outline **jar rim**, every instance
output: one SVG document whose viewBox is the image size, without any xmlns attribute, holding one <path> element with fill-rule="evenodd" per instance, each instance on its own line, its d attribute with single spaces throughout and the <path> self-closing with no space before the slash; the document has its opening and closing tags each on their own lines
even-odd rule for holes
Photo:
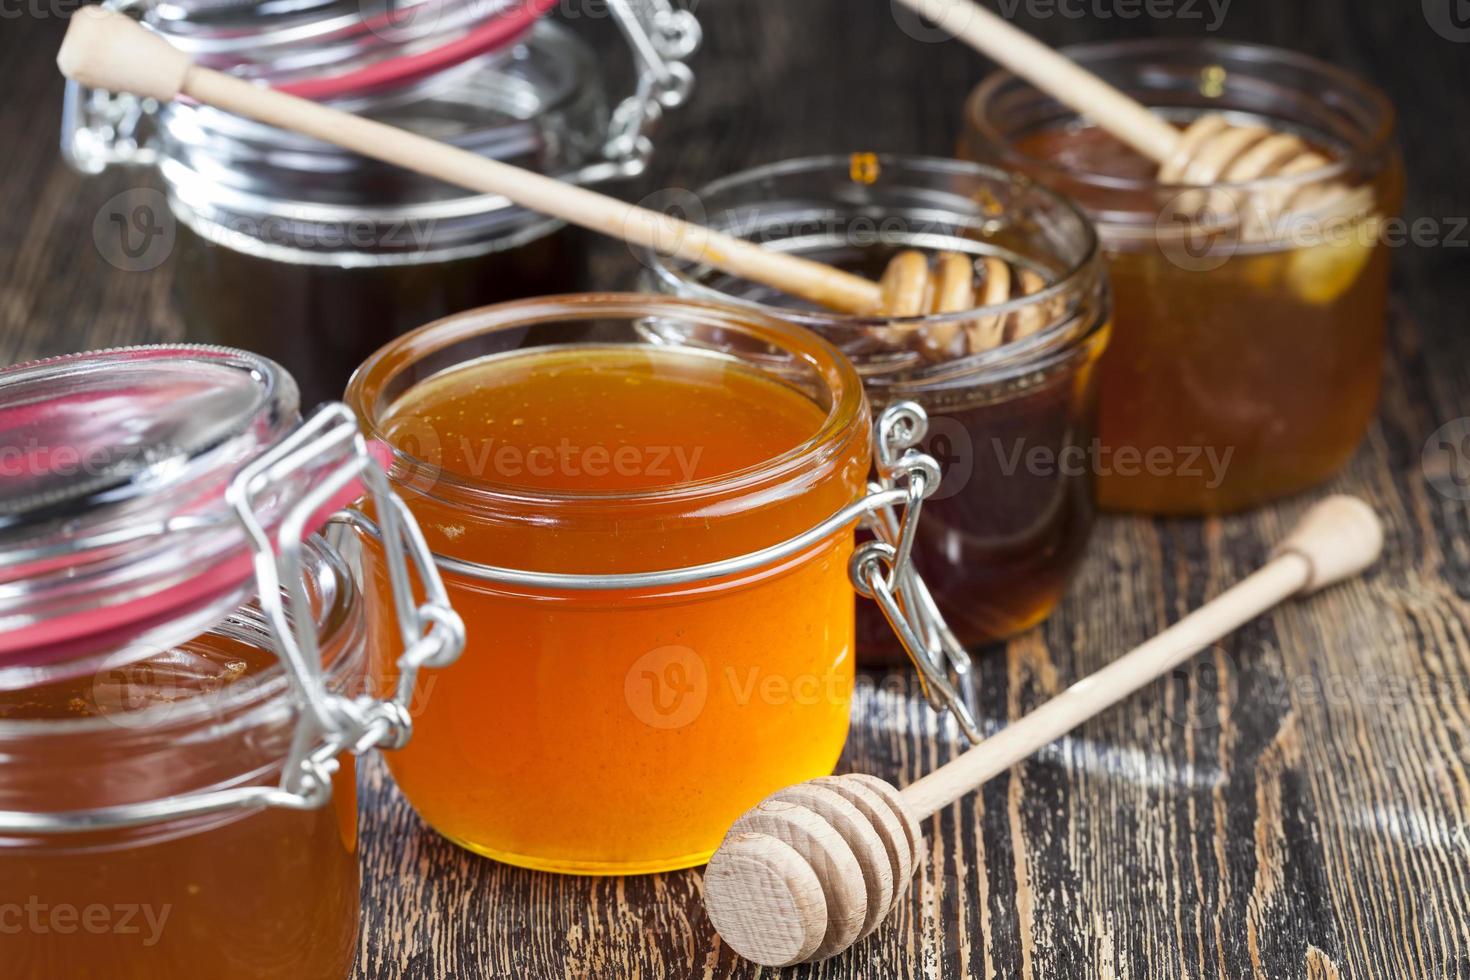
<svg viewBox="0 0 1470 980">
<path fill-rule="evenodd" d="M 174 372 L 185 366 L 217 373 L 209 379 L 234 378 L 239 399 L 219 409 L 224 412 L 204 432 L 183 436 L 170 429 L 161 441 L 169 452 L 188 461 L 161 467 L 155 447 L 144 444 L 121 458 L 121 465 L 98 470 L 80 466 L 70 480 L 79 492 L 61 495 L 61 501 L 75 505 L 103 503 L 115 507 L 119 501 L 175 490 L 200 468 L 208 471 L 236 465 L 236 457 L 218 458 L 238 440 L 246 444 L 235 455 L 253 453 L 270 440 L 280 436 L 299 410 L 299 392 L 293 377 L 278 364 L 252 352 L 217 345 L 180 343 L 117 347 L 38 358 L 0 369 L 0 392 L 8 386 L 31 386 L 20 405 L 26 406 L 41 395 L 55 398 L 87 378 L 107 375 L 106 385 L 113 385 L 123 370 L 166 376 L 155 364 Z M 53 506 L 53 491 L 38 501 L 0 501 L 0 517 L 13 518 L 38 510 L 44 513 Z M 0 522 L 0 529 L 11 531 L 9 520 Z M 35 424 L 25 417 L 20 425 Z M 101 393 L 115 394 L 104 386 Z M 20 407 L 0 403 L 0 408 Z M 187 416 L 176 421 L 193 421 Z"/>
<path fill-rule="evenodd" d="M 664 283 L 704 300 L 722 303 L 818 331 L 833 328 L 857 331 L 900 325 L 920 330 L 967 322 L 978 316 L 999 317 L 1062 299 L 1102 273 L 1101 241 L 1093 222 L 1073 200 L 1021 174 L 980 162 L 907 154 L 873 154 L 883 172 L 895 169 L 953 175 L 968 175 L 1026 190 L 1075 221 L 1084 238 L 1080 254 L 1045 288 L 1037 293 L 963 312 L 905 317 L 891 317 L 780 307 L 728 294 L 702 283 L 690 274 L 690 268 L 653 253 L 644 253 L 646 266 Z M 947 377 L 1020 365 L 1032 368 L 1059 348 L 1068 350 L 1096 332 L 1090 327 L 1079 332 L 1065 317 L 1033 335 L 979 353 L 945 361 L 922 373 Z M 731 192 L 769 179 L 826 170 L 850 171 L 855 154 L 827 154 L 788 159 L 731 174 L 700 187 L 694 194 L 700 198 Z M 859 364 L 858 373 L 867 380 L 887 372 Z"/>
<path fill-rule="evenodd" d="M 1221 182 L 1207 186 L 1244 193 L 1262 193 L 1310 186 L 1345 176 L 1361 161 L 1375 158 L 1391 148 L 1397 115 L 1390 99 L 1381 88 L 1337 66 L 1304 53 L 1268 45 L 1219 39 L 1167 38 L 1138 38 L 1067 45 L 1059 49 L 1059 53 L 1085 66 L 1090 59 L 1135 60 L 1151 54 L 1231 57 L 1242 63 L 1282 65 L 1322 76 L 1326 81 L 1351 92 L 1367 106 L 1375 121 L 1361 144 L 1323 167 L 1297 174 L 1256 178 L 1249 181 Z M 1036 89 L 1011 71 L 1002 69 L 992 72 L 974 89 L 964 107 L 967 120 L 998 152 L 1005 167 L 1072 181 L 1104 191 L 1181 193 L 1199 189 L 1199 185 L 1160 182 L 1154 179 L 1123 177 L 1058 166 L 1046 159 L 1031 156 L 1016 149 L 1011 137 L 996 127 L 986 109 L 1007 85 Z"/>
<path fill-rule="evenodd" d="M 857 369 L 832 345 L 818 335 L 785 322 L 722 303 L 632 293 L 586 293 L 539 297 L 493 305 L 459 313 L 419 327 L 378 350 L 352 375 L 345 400 L 359 418 L 369 438 L 380 440 L 392 449 L 391 475 L 397 476 L 428 464 L 394 445 L 381 425 L 392 403 L 384 404 L 384 390 L 400 372 L 458 343 L 497 331 L 556 322 L 618 318 L 632 319 L 671 315 L 736 330 L 785 350 L 813 370 L 828 388 L 831 404 L 819 429 L 801 444 L 771 458 L 739 470 L 684 483 L 627 491 L 542 491 L 436 471 L 432 496 L 459 498 L 480 506 L 505 503 L 520 507 L 664 505 L 695 501 L 713 494 L 723 495 L 788 477 L 807 468 L 866 421 L 866 401 Z M 695 356 L 725 356 L 698 347 L 664 347 Z M 757 362 L 741 362 L 763 373 L 772 373 Z M 657 347 L 667 342 L 650 335 L 649 344 Z M 559 345 L 524 350 L 558 350 Z M 466 363 L 458 360 L 443 369 Z M 566 347 L 585 346 L 582 341 Z"/>
<path fill-rule="evenodd" d="M 152 28 L 205 66 L 269 84 L 274 88 L 317 100 L 350 97 L 363 91 L 391 90 L 510 43 L 549 11 L 547 0 L 524 3 L 458 4 L 450 0 L 422 4 L 406 16 L 391 3 L 371 3 L 366 0 L 305 4 L 196 4 L 176 0 L 151 6 L 144 17 Z"/>
</svg>

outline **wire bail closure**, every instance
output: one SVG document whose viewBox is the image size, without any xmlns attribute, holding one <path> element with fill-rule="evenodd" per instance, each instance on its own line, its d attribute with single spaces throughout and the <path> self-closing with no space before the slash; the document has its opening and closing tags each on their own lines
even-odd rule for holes
<svg viewBox="0 0 1470 980">
<path fill-rule="evenodd" d="M 918 671 L 921 686 L 935 711 L 949 711 L 972 744 L 983 738 L 976 721 L 976 700 L 972 659 L 947 624 L 921 575 L 913 565 L 912 556 L 923 501 L 938 489 L 942 476 L 936 460 L 917 449 L 928 429 L 927 415 L 917 403 L 902 401 L 889 406 L 880 415 L 875 435 L 878 481 L 870 486 L 870 501 L 900 489 L 906 494 L 901 513 L 890 504 L 876 507 L 864 523 L 875 537 L 856 548 L 849 566 L 850 576 L 860 594 L 875 601 Z"/>
<path fill-rule="evenodd" d="M 143 803 L 55 813 L 0 811 L 0 831 L 15 833 L 75 833 L 122 828 L 253 807 L 311 810 L 327 804 L 343 752 L 359 755 L 373 748 L 400 749 L 412 734 L 410 705 L 418 673 L 425 668 L 444 668 L 457 660 L 465 645 L 464 625 L 452 608 L 429 547 L 409 509 L 394 492 L 348 407 L 339 403 L 326 406 L 235 475 L 224 494 L 247 537 L 259 590 L 259 603 L 300 715 L 278 784 L 181 795 Z M 331 690 L 325 682 L 319 642 L 306 588 L 304 546 L 334 504 L 360 483 L 385 529 L 382 539 L 404 649 L 398 658 L 399 680 L 392 697 L 384 701 L 366 693 L 351 697 Z M 308 490 L 290 505 L 272 534 L 260 517 L 270 501 L 304 476 L 310 476 Z M 425 600 L 415 601 L 415 584 Z"/>
<path fill-rule="evenodd" d="M 686 61 L 696 53 L 702 41 L 702 27 L 691 11 L 675 8 L 669 0 L 606 0 L 639 66 L 635 93 L 623 100 L 613 112 L 604 155 L 617 173 L 602 177 L 597 165 L 582 169 L 577 178 L 578 183 L 596 183 L 613 177 L 636 177 L 645 170 L 654 150 L 652 136 L 665 111 L 683 106 L 692 92 L 695 78 Z"/>
<path fill-rule="evenodd" d="M 917 449 L 927 430 L 927 415 L 918 404 L 901 400 L 881 412 L 875 432 L 877 481 L 869 485 L 868 494 L 803 533 L 754 552 L 703 564 L 650 572 L 595 574 L 536 572 L 481 564 L 435 553 L 433 560 L 441 570 L 455 576 L 502 585 L 553 591 L 637 590 L 695 583 L 750 572 L 791 557 L 856 524 L 873 534 L 873 539 L 857 546 L 849 566 L 849 577 L 859 594 L 876 600 L 918 671 L 926 696 L 936 711 L 950 711 L 967 738 L 976 742 L 982 737 L 975 720 L 975 694 L 970 657 L 950 629 L 911 560 L 922 502 L 939 489 L 941 468 L 933 458 Z M 382 538 L 383 529 L 356 510 L 338 516 L 371 537 Z"/>
</svg>

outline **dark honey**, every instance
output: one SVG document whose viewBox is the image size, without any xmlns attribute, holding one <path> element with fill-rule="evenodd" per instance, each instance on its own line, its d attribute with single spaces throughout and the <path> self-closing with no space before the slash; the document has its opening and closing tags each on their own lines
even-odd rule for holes
<svg viewBox="0 0 1470 980">
<path fill-rule="evenodd" d="M 923 445 L 946 473 L 939 493 L 924 504 L 914 560 L 955 634 L 968 646 L 1014 635 L 1043 621 L 1057 605 L 1086 549 L 1095 517 L 1095 483 L 1088 455 L 1098 409 L 1093 363 L 1087 362 L 1065 374 L 1031 386 L 989 394 L 981 399 L 923 400 L 930 415 L 930 434 Z M 870 664 L 895 661 L 902 655 L 893 633 L 872 603 L 859 606 L 859 657 Z"/>
<path fill-rule="evenodd" d="M 569 292 L 580 285 L 586 260 L 580 231 L 563 229 L 514 248 L 476 256 L 413 264 L 346 267 L 293 263 L 256 256 L 208 241 L 181 224 L 179 235 L 175 296 L 191 340 L 246 349 L 268 357 L 287 368 L 300 385 L 304 407 L 341 397 L 353 370 L 379 348 L 408 330 L 458 312 L 512 299 Z"/>
<path fill-rule="evenodd" d="M 900 366 L 908 348 L 889 344 L 868 328 L 815 327 L 857 363 L 876 411 L 900 398 L 919 402 L 930 416 L 930 433 L 922 447 L 939 461 L 944 474 L 940 491 L 924 504 L 915 561 L 957 637 L 970 646 L 1013 635 L 1046 619 L 1062 596 L 1089 540 L 1095 516 L 1094 439 L 1097 410 L 1095 362 L 1108 337 L 1105 324 L 1088 333 L 1088 341 L 1046 368 L 997 372 L 978 369 L 972 376 L 929 387 Z M 878 607 L 869 601 L 858 606 L 858 661 L 878 665 L 901 662 L 905 655 Z M 876 280 L 903 245 L 875 244 L 865 247 L 846 246 L 808 255 Z M 763 288 L 716 280 L 710 285 L 768 304 L 807 309 L 803 302 Z M 946 248 L 999 254 L 1016 268 L 1029 267 L 1051 281 L 1056 272 L 996 247 L 955 238 Z"/>
</svg>

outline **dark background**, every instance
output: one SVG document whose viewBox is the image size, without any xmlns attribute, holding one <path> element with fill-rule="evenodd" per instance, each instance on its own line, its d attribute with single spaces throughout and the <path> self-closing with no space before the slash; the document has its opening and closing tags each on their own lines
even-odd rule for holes
<svg viewBox="0 0 1470 980">
<path fill-rule="evenodd" d="M 1470 512 L 1443 476 L 1470 459 L 1425 454 L 1431 432 L 1470 413 L 1470 346 L 1462 324 L 1470 293 L 1470 242 L 1462 228 L 1458 243 L 1398 249 L 1383 408 L 1356 460 L 1329 488 L 1367 496 L 1390 525 L 1387 557 L 1367 579 L 1271 614 L 1215 647 L 1194 668 L 1130 701 L 929 823 L 930 859 L 890 926 L 853 954 L 796 975 L 825 977 L 1032 976 L 1445 978 L 1470 976 Z M 652 173 L 626 195 L 700 183 L 734 170 L 795 155 L 870 150 L 949 154 L 959 130 L 961 102 L 989 65 L 960 45 L 916 42 L 896 28 L 886 0 L 700 0 L 707 38 L 694 103 L 667 120 Z M 375 763 L 364 776 L 365 924 L 362 977 L 747 976 L 700 913 L 697 874 L 587 881 L 529 874 L 471 858 L 424 830 Z M 0 67 L 0 363 L 61 351 L 184 337 L 169 301 L 171 265 L 146 274 L 118 272 L 97 254 L 90 227 L 104 201 L 148 176 L 120 172 L 85 181 L 63 170 L 55 147 L 61 87 L 51 64 L 66 12 L 0 0 Z M 1154 633 L 1256 566 L 1306 504 L 1299 499 L 1229 520 L 1179 521 L 1109 518 L 1099 528 L 1073 593 L 1046 627 L 980 653 L 985 718 L 1010 718 Z M 1470 211 L 1470 28 L 1470 5 L 1457 0 L 1233 0 L 1217 35 L 1308 51 L 1379 83 L 1397 104 L 1409 176 L 1408 212 L 1448 235 Z M 936 725 L 903 674 L 861 690 L 846 765 L 905 783 L 960 750 L 954 730 Z M 1074 17 L 1023 1 L 1017 21 L 1052 43 L 1155 34 L 1203 36 L 1210 17 Z M 594 286 L 625 285 L 636 267 L 625 248 L 601 247 Z M 609 24 L 602 25 L 609 59 L 624 56 Z M 1388 680 L 1416 693 L 1386 697 Z"/>
<path fill-rule="evenodd" d="M 707 41 L 695 63 L 699 85 L 691 105 L 668 116 L 658 137 L 659 151 L 649 175 L 620 191 L 635 198 L 658 188 L 698 186 L 732 171 L 793 156 L 863 150 L 950 155 L 955 148 L 963 96 L 991 69 L 986 59 L 959 44 L 917 42 L 898 27 L 887 0 L 696 0 Z M 0 0 L 0 61 L 7 75 L 0 109 L 0 266 L 9 299 L 0 309 L 0 360 L 67 351 L 82 330 L 100 343 L 182 334 L 167 300 L 171 268 L 148 276 L 120 273 L 99 259 L 88 228 L 99 207 L 118 190 L 147 181 L 143 174 L 115 174 L 84 182 L 65 172 L 56 148 L 61 88 L 52 60 L 74 0 Z M 1410 184 L 1406 216 L 1446 220 L 1470 214 L 1465 151 L 1470 145 L 1470 40 L 1459 44 L 1436 32 L 1427 10 L 1454 35 L 1452 9 L 1463 7 L 1459 37 L 1470 37 L 1470 3 L 1454 0 L 1229 0 L 1219 30 L 1208 30 L 1216 16 L 1206 0 L 1004 0 L 992 9 L 1015 10 L 1015 22 L 1054 44 L 1149 35 L 1216 37 L 1281 45 L 1316 55 L 1380 84 L 1398 106 Z M 1463 355 L 1459 313 L 1470 299 L 1470 232 L 1461 232 L 1459 246 L 1414 251 L 1398 265 L 1400 293 L 1436 345 Z M 623 248 L 606 246 L 591 288 L 629 284 L 634 264 Z M 616 67 L 627 60 L 612 23 L 584 18 L 579 26 L 596 39 Z M 1119 17 L 1134 2 L 1141 9 L 1174 10 L 1173 17 Z"/>
</svg>

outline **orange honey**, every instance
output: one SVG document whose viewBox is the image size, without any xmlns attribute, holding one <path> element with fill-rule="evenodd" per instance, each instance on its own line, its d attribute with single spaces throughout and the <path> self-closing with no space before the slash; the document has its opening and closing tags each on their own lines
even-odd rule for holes
<svg viewBox="0 0 1470 980">
<path fill-rule="evenodd" d="M 511 585 L 445 572 L 453 604 L 467 624 L 468 648 L 458 665 L 421 678 L 413 741 L 389 761 L 400 787 L 430 825 L 468 849 L 514 864 L 563 872 L 622 873 L 666 870 L 703 863 L 738 813 L 779 787 L 833 771 L 845 739 L 853 680 L 855 595 L 847 575 L 854 537 L 849 527 L 791 557 L 722 578 L 652 588 L 576 590 Z M 394 477 L 438 556 L 523 571 L 601 575 L 668 570 L 740 556 L 804 533 L 862 495 L 869 464 L 867 415 L 857 382 L 814 337 L 799 342 L 833 361 L 806 379 L 784 379 L 734 357 L 634 343 L 552 346 L 471 359 L 419 383 L 369 415 L 379 434 L 400 453 Z M 359 402 L 380 380 L 372 361 L 353 386 Z M 379 622 L 377 646 L 392 650 L 392 622 Z M 378 591 L 388 588 L 379 561 L 369 560 Z M 378 663 L 380 677 L 393 681 L 392 663 Z"/>
</svg>

